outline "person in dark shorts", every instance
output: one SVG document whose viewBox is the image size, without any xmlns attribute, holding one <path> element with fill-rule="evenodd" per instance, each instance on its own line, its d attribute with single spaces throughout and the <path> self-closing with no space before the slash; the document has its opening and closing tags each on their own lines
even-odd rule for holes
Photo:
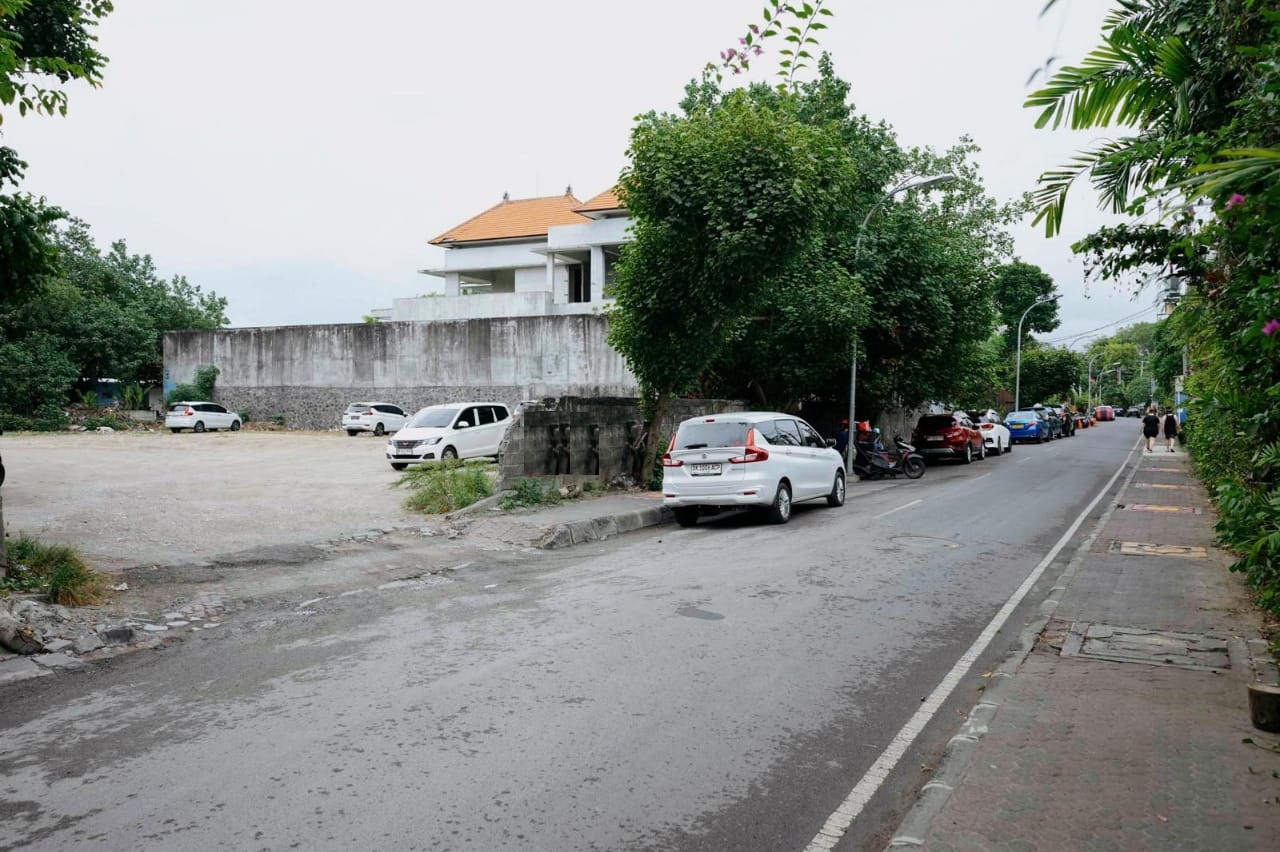
<svg viewBox="0 0 1280 852">
<path fill-rule="evenodd" d="M 1142 434 L 1146 441 L 1145 452 L 1153 452 L 1155 440 L 1159 434 L 1160 426 L 1160 420 L 1156 413 L 1156 408 L 1150 407 L 1142 420 Z"/>
<path fill-rule="evenodd" d="M 1163 433 L 1166 440 L 1167 448 L 1168 452 L 1175 452 L 1174 445 L 1178 435 L 1179 424 L 1177 418 L 1172 409 L 1166 409 L 1163 421 Z"/>
</svg>

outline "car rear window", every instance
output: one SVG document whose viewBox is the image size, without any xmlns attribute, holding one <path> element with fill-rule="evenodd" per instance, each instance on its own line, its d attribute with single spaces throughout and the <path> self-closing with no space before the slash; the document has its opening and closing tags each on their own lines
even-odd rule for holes
<svg viewBox="0 0 1280 852">
<path fill-rule="evenodd" d="M 368 403 L 353 403 L 347 407 L 347 413 L 361 413 L 369 408 Z"/>
<path fill-rule="evenodd" d="M 408 428 L 443 428 L 451 425 L 459 409 L 446 408 L 444 409 L 425 409 L 418 412 L 408 424 Z"/>
<path fill-rule="evenodd" d="M 186 403 L 170 405 L 170 412 L 184 413 L 188 407 Z"/>
<path fill-rule="evenodd" d="M 708 447 L 737 447 L 746 445 L 751 424 L 744 422 L 723 421 L 707 422 L 687 422 L 681 425 L 676 436 L 675 449 L 698 449 Z"/>
<path fill-rule="evenodd" d="M 949 428 L 955 425 L 951 415 L 931 415 L 922 417 L 918 423 L 918 428 L 923 431 L 934 431 Z"/>
</svg>

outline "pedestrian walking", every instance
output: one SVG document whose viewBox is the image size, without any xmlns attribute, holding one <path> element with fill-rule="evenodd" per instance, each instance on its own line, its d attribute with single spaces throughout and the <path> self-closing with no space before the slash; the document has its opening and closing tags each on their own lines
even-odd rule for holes
<svg viewBox="0 0 1280 852">
<path fill-rule="evenodd" d="M 840 453 L 842 457 L 847 457 L 847 453 L 850 434 L 849 420 L 844 418 L 841 422 L 840 429 L 836 434 L 835 441 L 835 449 Z"/>
<path fill-rule="evenodd" d="M 1166 409 L 1163 424 L 1163 433 L 1166 440 L 1167 448 L 1168 452 L 1175 452 L 1174 445 L 1178 435 L 1179 427 L 1178 420 L 1172 409 Z"/>
<path fill-rule="evenodd" d="M 1150 407 L 1142 420 L 1142 434 L 1146 441 L 1145 452 L 1149 452 L 1153 451 L 1155 442 L 1160 430 L 1160 420 L 1156 414 L 1156 408 Z"/>
</svg>

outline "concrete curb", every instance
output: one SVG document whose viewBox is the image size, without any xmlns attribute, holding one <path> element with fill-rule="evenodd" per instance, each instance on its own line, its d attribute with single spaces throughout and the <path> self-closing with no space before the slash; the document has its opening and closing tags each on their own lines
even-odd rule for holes
<svg viewBox="0 0 1280 852">
<path fill-rule="evenodd" d="M 561 549 L 589 542 L 602 541 L 619 534 L 671 522 L 673 518 L 670 510 L 660 505 L 557 524 L 546 531 L 537 544 L 540 549 Z"/>
<path fill-rule="evenodd" d="M 509 491 L 500 491 L 469 505 L 443 515 L 442 518 L 447 521 L 451 521 L 463 518 L 476 513 L 481 512 L 500 505 Z"/>
<path fill-rule="evenodd" d="M 1071 580 L 1088 556 L 1089 551 L 1113 515 L 1139 469 L 1141 456 L 1137 456 L 1124 480 L 1091 530 L 1076 549 L 1040 607 L 1036 617 L 1019 633 L 1019 648 L 1011 652 L 995 670 L 981 700 L 969 714 L 960 732 L 949 741 L 930 781 L 918 792 L 916 801 L 899 824 L 886 848 L 892 850 L 922 847 L 934 821 L 945 807 L 952 793 L 967 773 L 977 746 L 1004 702 L 1009 683 L 1034 648 L 1039 635 L 1046 628 Z"/>
</svg>

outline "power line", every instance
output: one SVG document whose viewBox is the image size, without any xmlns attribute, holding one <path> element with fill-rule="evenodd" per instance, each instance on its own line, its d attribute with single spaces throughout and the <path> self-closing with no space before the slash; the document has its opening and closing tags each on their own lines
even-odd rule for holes
<svg viewBox="0 0 1280 852">
<path fill-rule="evenodd" d="M 1038 341 L 1043 344 L 1049 344 L 1072 340 L 1102 331 L 1118 324 L 1138 318 L 1156 306 L 1154 305 L 1141 309 L 1133 314 L 1116 320 L 1100 327 L 1084 332 L 1063 336 L 1064 337 Z"/>
</svg>

